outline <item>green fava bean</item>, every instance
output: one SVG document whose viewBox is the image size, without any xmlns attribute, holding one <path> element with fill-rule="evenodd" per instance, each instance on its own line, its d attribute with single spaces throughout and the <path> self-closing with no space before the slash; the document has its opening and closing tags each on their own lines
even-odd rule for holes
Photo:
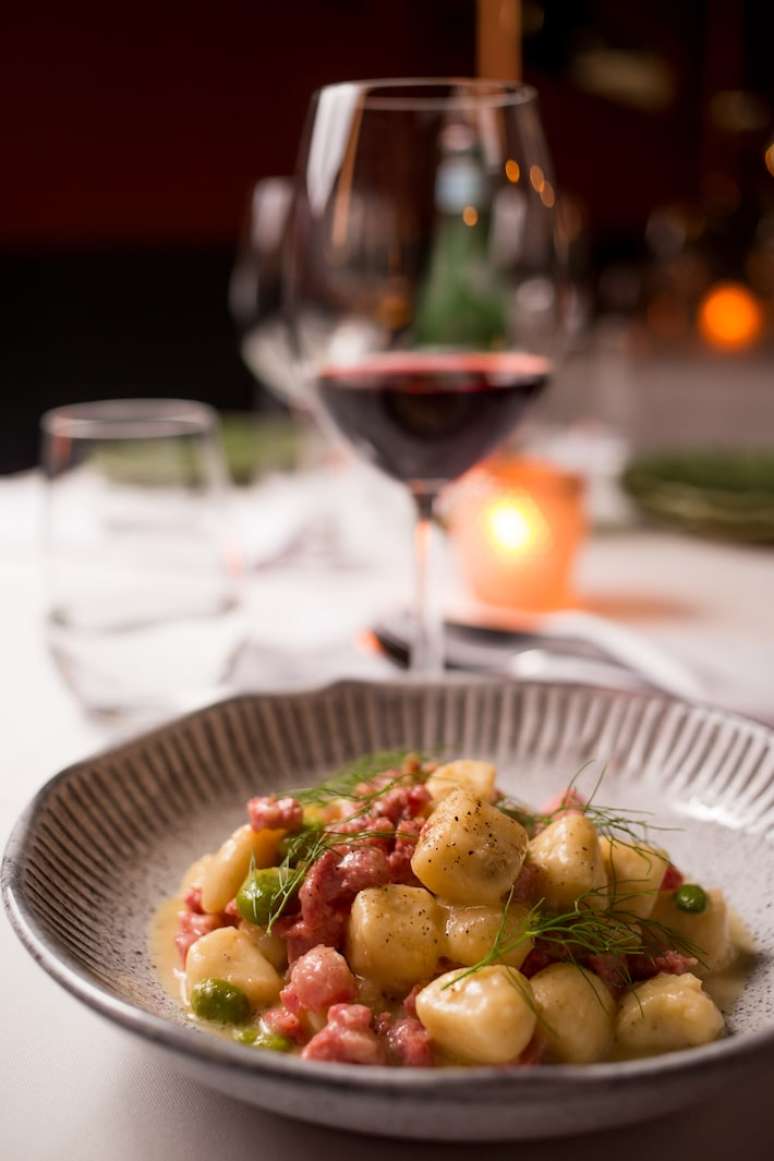
<svg viewBox="0 0 774 1161">
<path fill-rule="evenodd" d="M 283 1036 L 253 1025 L 239 1030 L 234 1033 L 236 1039 L 241 1043 L 272 1051 L 287 1052 L 293 1047 L 291 1040 Z"/>
<path fill-rule="evenodd" d="M 300 830 L 283 838 L 279 843 L 278 850 L 280 858 L 287 861 L 294 866 L 305 859 L 317 844 L 319 838 L 323 831 L 323 824 L 315 822 L 303 824 Z"/>
<path fill-rule="evenodd" d="M 284 1052 L 288 1052 L 292 1047 L 292 1043 L 288 1038 L 278 1034 L 270 1033 L 263 1033 L 256 1038 L 255 1043 L 257 1047 L 273 1051 Z"/>
<path fill-rule="evenodd" d="M 293 1046 L 292 1041 L 288 1038 L 280 1034 L 261 1030 L 255 1041 L 256 1046 L 263 1049 L 280 1052 L 289 1052 Z"/>
<path fill-rule="evenodd" d="M 702 887 L 696 884 L 685 883 L 674 892 L 674 901 L 677 908 L 684 912 L 698 914 L 703 913 L 708 905 L 708 896 Z"/>
<path fill-rule="evenodd" d="M 235 1040 L 242 1044 L 249 1045 L 254 1044 L 260 1033 L 260 1029 L 253 1025 L 235 1029 L 233 1035 Z"/>
<path fill-rule="evenodd" d="M 197 983 L 192 990 L 191 999 L 191 1007 L 196 1017 L 224 1024 L 236 1024 L 245 1022 L 249 1018 L 251 1009 L 247 995 L 238 987 L 218 978 L 208 978 Z"/>
<path fill-rule="evenodd" d="M 272 915 L 277 913 L 277 907 L 291 875 L 287 868 L 272 867 L 250 871 L 236 897 L 236 905 L 241 917 L 251 923 L 265 928 L 268 924 Z"/>
</svg>

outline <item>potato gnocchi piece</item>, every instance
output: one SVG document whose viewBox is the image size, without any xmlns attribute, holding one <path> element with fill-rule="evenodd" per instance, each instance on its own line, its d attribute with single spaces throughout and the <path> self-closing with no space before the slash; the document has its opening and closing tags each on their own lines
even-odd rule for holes
<svg viewBox="0 0 774 1161">
<path fill-rule="evenodd" d="M 446 943 L 446 957 L 453 962 L 466 966 L 473 966 L 489 953 L 494 943 L 503 920 L 502 908 L 483 905 L 464 906 L 452 905 L 446 911 L 445 927 Z M 519 939 L 527 924 L 530 912 L 526 906 L 516 903 L 511 903 L 503 928 L 503 942 L 509 943 Z M 514 948 L 501 958 L 500 962 L 519 968 L 533 947 L 533 940 L 525 937 Z"/>
<path fill-rule="evenodd" d="M 437 969 L 438 961 L 444 950 L 442 930 L 442 911 L 433 896 L 422 888 L 390 884 L 360 891 L 354 901 L 348 922 L 347 941 L 347 958 L 355 974 L 369 978 L 386 990 L 398 993 L 409 990 L 414 984 L 431 976 Z"/>
<path fill-rule="evenodd" d="M 516 1059 L 526 1047 L 535 1032 L 536 1017 L 530 983 L 519 971 L 503 965 L 492 965 L 460 980 L 458 971 L 447 972 L 430 983 L 416 997 L 417 1015 L 439 1049 L 455 1059 L 474 1064 L 503 1064 Z"/>
<path fill-rule="evenodd" d="M 269 1005 L 276 1000 L 282 985 L 280 977 L 275 969 L 258 949 L 250 936 L 237 928 L 223 927 L 201 937 L 189 949 L 186 961 L 186 990 L 189 998 L 195 985 L 203 980 L 211 978 L 221 979 L 241 989 L 246 994 L 253 1008 Z"/>
<path fill-rule="evenodd" d="M 470 760 L 458 760 L 438 767 L 427 780 L 426 787 L 434 801 L 439 802 L 457 789 L 462 789 L 487 802 L 493 802 L 495 790 L 496 767 L 489 762 Z"/>
<path fill-rule="evenodd" d="M 690 972 L 678 975 L 662 973 L 631 990 L 622 1000 L 619 1008 L 615 1032 L 619 1055 L 626 1057 L 636 1057 L 658 1054 L 697 1046 L 711 1042 L 720 1036 L 724 1028 L 723 1016 L 711 998 L 704 992 L 701 980 Z"/>
<path fill-rule="evenodd" d="M 253 859 L 257 868 L 263 868 L 272 865 L 276 860 L 278 843 L 284 832 L 280 830 L 265 830 L 254 831 L 248 823 L 234 831 L 204 867 L 201 880 L 202 906 L 206 912 L 220 912 L 234 898 L 246 875 Z"/>
<path fill-rule="evenodd" d="M 616 1003 L 606 985 L 593 973 L 575 965 L 556 963 L 538 972 L 530 980 L 540 1022 L 539 1035 L 546 1044 L 552 1057 L 557 1061 L 579 1064 L 604 1060 L 609 1057 L 613 1044 Z"/>
<path fill-rule="evenodd" d="M 660 886 L 669 863 L 668 857 L 654 848 L 643 844 L 633 845 L 621 840 L 614 840 L 602 835 L 599 842 L 607 877 L 610 906 L 613 911 L 627 912 L 641 918 L 650 916 L 656 905 Z"/>
<path fill-rule="evenodd" d="M 414 874 L 429 890 L 453 903 L 496 905 L 512 885 L 519 873 L 526 854 L 528 839 L 526 831 L 520 824 L 489 804 L 463 790 L 455 790 L 441 801 L 422 829 L 411 864 Z"/>
<path fill-rule="evenodd" d="M 243 920 L 239 924 L 239 930 L 243 931 L 264 957 L 278 972 L 282 972 L 287 966 L 287 943 L 275 932 L 267 933 L 266 929 Z"/>
<path fill-rule="evenodd" d="M 529 843 L 530 858 L 538 870 L 536 894 L 544 899 L 547 907 L 554 910 L 562 910 L 573 907 L 580 896 L 593 892 L 584 902 L 593 909 L 603 910 L 607 905 L 607 877 L 597 832 L 590 820 L 583 814 L 570 812 L 553 821 Z"/>
<path fill-rule="evenodd" d="M 194 861 L 188 868 L 181 879 L 180 888 L 180 894 L 184 895 L 189 889 L 201 886 L 206 870 L 214 857 L 211 853 L 207 853 Z"/>
<path fill-rule="evenodd" d="M 699 913 L 683 911 L 677 907 L 673 892 L 661 893 L 654 908 L 653 919 L 667 926 L 696 948 L 700 961 L 694 970 L 697 976 L 702 977 L 727 967 L 734 958 L 735 950 L 731 935 L 731 926 L 728 906 L 721 890 L 712 889 L 706 892 L 708 901 L 706 909 Z"/>
</svg>

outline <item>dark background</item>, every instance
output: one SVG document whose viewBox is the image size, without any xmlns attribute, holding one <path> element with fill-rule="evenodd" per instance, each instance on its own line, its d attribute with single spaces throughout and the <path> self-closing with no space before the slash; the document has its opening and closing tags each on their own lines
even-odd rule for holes
<svg viewBox="0 0 774 1161">
<path fill-rule="evenodd" d="M 237 409 L 251 406 L 254 385 L 239 359 L 226 304 L 226 285 L 250 186 L 257 177 L 291 172 L 309 93 L 328 81 L 372 76 L 469 75 L 475 71 L 475 0 L 311 0 L 282 3 L 253 1 L 76 3 L 19 5 L 0 19 L 0 116 L 3 125 L 0 194 L 0 262 L 3 271 L 0 472 L 24 468 L 37 459 L 37 421 L 42 410 L 57 403 L 120 395 L 182 395 Z M 592 278 L 614 263 L 642 260 L 644 229 L 652 208 L 668 203 L 718 200 L 771 178 L 759 162 L 770 125 L 774 5 L 751 0 L 607 0 L 524 0 L 524 77 L 538 85 L 560 184 L 576 198 L 587 224 Z"/>
</svg>

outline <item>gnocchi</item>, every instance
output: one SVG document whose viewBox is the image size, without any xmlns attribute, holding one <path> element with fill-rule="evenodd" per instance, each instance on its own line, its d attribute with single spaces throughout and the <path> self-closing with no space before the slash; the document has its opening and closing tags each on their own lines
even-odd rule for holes
<svg viewBox="0 0 774 1161">
<path fill-rule="evenodd" d="M 497 959 L 512 967 L 520 967 L 533 947 L 533 941 L 526 933 L 530 912 L 526 906 L 512 902 L 504 915 L 502 908 L 481 905 L 463 906 L 448 906 L 445 916 L 445 956 L 452 962 L 470 967 L 485 957 L 493 945 L 500 929 L 503 943 L 509 949 Z"/>
<path fill-rule="evenodd" d="M 438 767 L 430 776 L 425 784 L 434 802 L 446 797 L 456 789 L 462 789 L 487 802 L 491 802 L 494 798 L 496 771 L 494 765 L 488 762 L 468 760 L 459 760 Z"/>
<path fill-rule="evenodd" d="M 585 904 L 593 909 L 603 910 L 607 904 L 607 877 L 597 832 L 589 819 L 581 813 L 573 811 L 563 814 L 529 842 L 530 860 L 538 871 L 540 892 L 548 908 L 560 910 L 573 906 L 581 896 Z"/>
<path fill-rule="evenodd" d="M 609 989 L 594 973 L 572 964 L 556 963 L 541 970 L 530 980 L 540 1022 L 540 1034 L 552 1058 L 558 1061 L 575 1064 L 588 1063 L 608 1059 L 613 1045 L 616 1003 Z"/>
<path fill-rule="evenodd" d="M 523 863 L 528 843 L 527 833 L 521 824 L 465 790 L 455 790 L 441 800 L 422 829 L 411 863 L 412 871 L 427 889 L 454 903 L 469 904 L 498 904 L 515 881 Z"/>
<path fill-rule="evenodd" d="M 212 853 L 207 853 L 194 861 L 187 869 L 181 880 L 180 889 L 182 894 L 191 889 L 196 888 L 201 888 L 201 884 L 207 868 L 213 859 Z"/>
<path fill-rule="evenodd" d="M 281 988 L 281 980 L 276 970 L 261 953 L 247 934 L 233 927 L 223 927 L 203 936 L 195 942 L 188 953 L 186 965 L 186 989 L 189 996 L 197 984 L 208 979 L 220 979 L 241 989 L 253 1007 L 270 1004 L 276 999 Z"/>
<path fill-rule="evenodd" d="M 587 803 L 575 785 L 535 811 L 498 791 L 493 764 L 463 757 L 438 765 L 409 754 L 402 760 L 351 768 L 319 786 L 289 794 L 252 797 L 246 807 L 250 824 L 238 828 L 216 851 L 193 862 L 182 880 L 179 896 L 160 908 L 159 931 L 165 956 L 176 949 L 182 963 L 169 982 L 194 1017 L 253 1050 L 293 1052 L 309 1060 L 398 1066 L 592 1064 L 702 1045 L 723 1034 L 725 1018 L 712 997 L 724 997 L 723 981 L 740 978 L 748 943 L 720 891 L 686 881 L 667 853 L 649 843 L 644 825 Z"/>
<path fill-rule="evenodd" d="M 685 939 L 698 960 L 694 968 L 695 974 L 701 977 L 724 969 L 734 957 L 729 909 L 721 891 L 712 889 L 707 892 L 707 903 L 705 909 L 699 913 L 687 912 L 680 909 L 676 902 L 674 893 L 665 892 L 660 895 L 654 909 L 653 918 L 664 924 Z"/>
<path fill-rule="evenodd" d="M 281 831 L 254 831 L 248 823 L 236 829 L 219 849 L 203 866 L 200 881 L 203 908 L 208 912 L 220 912 L 235 895 L 253 861 L 257 868 L 269 866 L 274 862 Z"/>
<path fill-rule="evenodd" d="M 678 975 L 660 974 L 636 987 L 622 1000 L 616 1021 L 615 1034 L 619 1054 L 623 1057 L 653 1055 L 701 1045 L 717 1039 L 723 1031 L 724 1023 L 722 1013 L 703 989 L 701 980 L 690 972 Z"/>
<path fill-rule="evenodd" d="M 266 930 L 251 923 L 242 921 L 239 925 L 239 929 L 243 931 L 263 956 L 278 972 L 284 970 L 287 965 L 287 951 L 286 942 L 275 932 L 267 932 Z"/>
<path fill-rule="evenodd" d="M 354 971 L 359 975 L 373 980 L 386 990 L 399 993 L 406 991 L 419 981 L 430 978 L 435 972 L 442 952 L 442 913 L 434 897 L 422 888 L 390 884 L 363 890 L 356 896 L 350 913 L 347 935 L 347 958 Z"/>
<path fill-rule="evenodd" d="M 656 905 L 660 886 L 669 863 L 668 856 L 649 845 L 613 839 L 603 835 L 599 840 L 607 880 L 610 905 L 613 910 L 627 913 L 639 918 L 646 918 L 652 913 Z"/>
<path fill-rule="evenodd" d="M 494 965 L 460 979 L 458 973 L 451 971 L 440 976 L 420 992 L 416 998 L 417 1015 L 441 1051 L 453 1059 L 469 1063 L 495 1065 L 516 1061 L 532 1039 L 536 1024 L 535 1006 L 529 981 L 516 969 L 500 965 Z"/>
</svg>

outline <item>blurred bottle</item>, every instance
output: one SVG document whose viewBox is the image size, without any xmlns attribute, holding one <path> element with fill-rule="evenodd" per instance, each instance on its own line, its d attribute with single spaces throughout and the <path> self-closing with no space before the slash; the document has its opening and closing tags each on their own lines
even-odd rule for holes
<svg viewBox="0 0 774 1161">
<path fill-rule="evenodd" d="M 435 198 L 437 215 L 426 280 L 418 289 L 418 302 L 414 325 L 416 341 L 422 345 L 445 347 L 470 346 L 488 349 L 506 344 L 505 288 L 498 284 L 494 267 L 488 258 L 491 228 L 490 199 L 487 195 L 487 179 L 482 158 L 476 148 L 477 138 L 462 125 L 451 125 L 444 136 L 448 154 L 439 166 L 436 177 Z"/>
</svg>

